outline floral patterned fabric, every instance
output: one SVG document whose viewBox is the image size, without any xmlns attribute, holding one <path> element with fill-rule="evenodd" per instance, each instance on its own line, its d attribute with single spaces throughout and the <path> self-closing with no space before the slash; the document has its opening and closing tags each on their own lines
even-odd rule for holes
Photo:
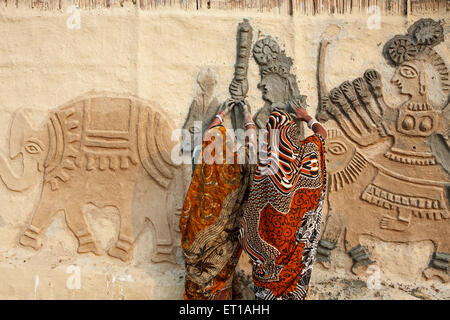
<svg viewBox="0 0 450 320">
<path fill-rule="evenodd" d="M 247 187 L 247 174 L 244 166 L 237 163 L 237 152 L 226 152 L 233 149 L 233 143 L 223 126 L 219 125 L 209 129 L 205 135 L 201 153 L 195 169 L 191 183 L 186 196 L 179 224 L 182 236 L 181 245 L 185 258 L 186 273 L 184 299 L 205 300 L 209 299 L 222 300 L 232 299 L 233 285 L 237 280 L 234 273 L 242 250 L 238 240 L 241 204 Z M 223 147 L 220 151 L 218 146 Z"/>
<path fill-rule="evenodd" d="M 319 135 L 313 135 L 301 141 L 299 137 L 299 129 L 291 115 L 280 109 L 275 109 L 270 115 L 267 125 L 267 149 L 265 155 L 259 157 L 258 165 L 251 184 L 249 196 L 244 206 L 240 240 L 244 249 L 252 260 L 256 299 L 305 299 L 316 253 L 320 228 L 322 205 L 325 188 L 325 178 L 324 139 Z"/>
</svg>

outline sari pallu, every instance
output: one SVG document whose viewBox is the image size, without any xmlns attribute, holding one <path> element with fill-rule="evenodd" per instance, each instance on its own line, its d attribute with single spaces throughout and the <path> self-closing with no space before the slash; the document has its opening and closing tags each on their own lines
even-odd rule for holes
<svg viewBox="0 0 450 320">
<path fill-rule="evenodd" d="M 191 183 L 186 196 L 179 224 L 182 236 L 181 245 L 185 258 L 186 273 L 184 298 L 199 300 L 227 300 L 233 298 L 233 289 L 236 285 L 235 269 L 242 251 L 238 239 L 239 225 L 241 217 L 241 206 L 248 183 L 248 174 L 247 166 L 238 164 L 233 142 L 222 125 L 209 129 L 206 133 L 198 163 L 195 168 Z"/>
<path fill-rule="evenodd" d="M 313 135 L 301 141 L 299 137 L 299 129 L 291 115 L 280 109 L 275 109 L 270 115 L 267 125 L 267 154 L 259 159 L 257 168 L 251 184 L 248 200 L 244 206 L 240 240 L 244 249 L 252 260 L 256 299 L 305 299 L 317 248 L 325 186 L 324 139 L 319 135 Z"/>
</svg>

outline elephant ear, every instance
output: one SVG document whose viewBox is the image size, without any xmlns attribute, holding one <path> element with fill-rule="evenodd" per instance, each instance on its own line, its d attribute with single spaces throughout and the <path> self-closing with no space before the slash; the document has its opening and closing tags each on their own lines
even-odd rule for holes
<svg viewBox="0 0 450 320">
<path fill-rule="evenodd" d="M 155 181 L 164 188 L 167 188 L 174 177 L 174 172 L 177 166 L 171 159 L 171 150 L 176 144 L 170 140 L 173 129 L 168 120 L 158 111 L 144 107 L 140 109 L 138 127 L 138 145 L 139 155 L 144 168 Z"/>
</svg>

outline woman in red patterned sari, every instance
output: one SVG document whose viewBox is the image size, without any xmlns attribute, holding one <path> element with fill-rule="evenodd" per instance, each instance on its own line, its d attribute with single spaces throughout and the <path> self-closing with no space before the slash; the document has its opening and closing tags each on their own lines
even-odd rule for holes
<svg viewBox="0 0 450 320">
<path fill-rule="evenodd" d="M 251 184 L 249 196 L 243 210 L 242 226 L 240 232 L 240 240 L 244 249 L 251 256 L 256 299 L 305 299 L 316 253 L 320 228 L 322 203 L 325 189 L 325 177 L 324 140 L 326 136 L 326 130 L 307 113 L 304 108 L 294 108 L 297 118 L 308 123 L 308 127 L 316 133 L 302 141 L 299 137 L 300 132 L 293 115 L 276 107 L 270 115 L 266 126 L 267 132 L 267 153 L 259 158 L 257 168 Z"/>
</svg>

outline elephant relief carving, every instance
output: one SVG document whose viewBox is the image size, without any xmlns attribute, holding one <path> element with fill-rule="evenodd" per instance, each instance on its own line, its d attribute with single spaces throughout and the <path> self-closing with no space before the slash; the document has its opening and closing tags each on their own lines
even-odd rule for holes
<svg viewBox="0 0 450 320">
<path fill-rule="evenodd" d="M 396 36 L 385 44 L 384 55 L 390 65 L 396 68 L 390 83 L 402 95 L 407 96 L 407 100 L 396 107 L 391 106 L 384 100 L 384 90 L 380 73 L 373 69 L 368 70 L 360 77 L 352 81 L 346 81 L 329 92 L 325 86 L 323 68 L 327 42 L 322 42 L 320 55 L 319 78 L 321 96 L 317 117 L 322 121 L 327 121 L 329 136 L 327 143 L 328 167 L 328 199 L 329 217 L 318 250 L 318 259 L 326 268 L 331 264 L 330 252 L 334 249 L 341 234 L 345 233 L 344 239 L 345 249 L 353 260 L 352 270 L 356 275 L 366 270 L 368 265 L 374 263 L 366 249 L 360 244 L 359 235 L 370 235 L 389 242 L 407 242 L 431 240 L 436 248 L 423 275 L 428 279 L 436 276 L 446 283 L 449 279 L 450 267 L 449 173 L 444 161 L 449 158 L 449 110 L 448 105 L 449 75 L 446 63 L 433 47 L 444 41 L 442 24 L 431 19 L 421 19 L 409 28 L 407 34 Z M 440 105 L 431 103 L 431 89 L 438 89 L 444 99 L 447 94 L 447 102 Z M 437 79 L 439 88 L 431 88 L 431 79 Z"/>
<path fill-rule="evenodd" d="M 64 211 L 67 224 L 79 241 L 78 252 L 101 255 L 103 251 L 90 228 L 84 208 L 88 204 L 101 208 L 112 206 L 116 208 L 120 217 L 120 226 L 117 242 L 107 251 L 110 256 L 126 261 L 130 260 L 135 243 L 131 215 L 136 180 L 142 167 L 151 178 L 150 200 L 155 202 L 142 220 L 151 221 L 154 228 L 156 247 L 153 252 L 152 262 L 174 261 L 173 242 L 169 221 L 173 212 L 169 212 L 167 197 L 176 186 L 175 179 L 178 174 L 178 167 L 171 161 L 171 150 L 175 143 L 170 140 L 172 132 L 170 122 L 159 110 L 146 101 L 130 96 L 123 96 L 112 93 L 92 93 L 76 99 L 52 111 L 42 128 L 34 129 L 26 111 L 17 111 L 12 121 L 10 141 L 10 160 L 0 154 L 0 176 L 7 187 L 14 191 L 22 191 L 37 183 L 42 182 L 41 197 L 30 222 L 19 241 L 22 246 L 40 249 L 42 245 L 42 235 L 57 212 Z M 20 155 L 23 162 L 23 174 L 15 174 L 11 167 L 11 161 L 20 161 Z"/>
</svg>

